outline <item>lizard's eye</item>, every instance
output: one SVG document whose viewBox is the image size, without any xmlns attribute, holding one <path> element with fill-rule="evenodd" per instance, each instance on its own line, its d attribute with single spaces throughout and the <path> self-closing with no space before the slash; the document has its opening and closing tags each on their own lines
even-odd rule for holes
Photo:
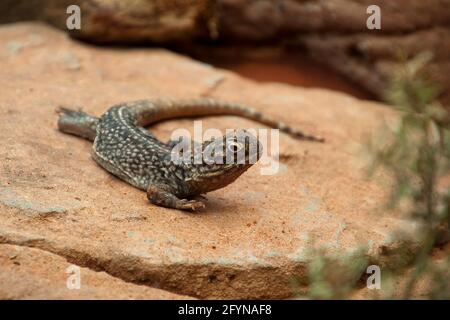
<svg viewBox="0 0 450 320">
<path fill-rule="evenodd" d="M 240 143 L 234 141 L 230 141 L 232 142 L 229 142 L 227 146 L 228 150 L 234 153 L 235 153 L 242 149 L 243 145 Z"/>
</svg>

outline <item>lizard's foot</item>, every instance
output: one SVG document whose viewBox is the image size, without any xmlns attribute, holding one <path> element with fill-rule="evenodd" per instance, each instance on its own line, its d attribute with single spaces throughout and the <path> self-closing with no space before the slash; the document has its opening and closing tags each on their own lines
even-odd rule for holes
<svg viewBox="0 0 450 320">
<path fill-rule="evenodd" d="M 158 184 L 159 185 L 150 185 L 147 190 L 147 196 L 151 203 L 164 207 L 185 210 L 192 210 L 194 211 L 198 209 L 205 208 L 205 204 L 201 201 L 197 200 L 193 200 L 181 199 L 171 192 L 170 186 Z"/>
<path fill-rule="evenodd" d="M 205 204 L 201 201 L 197 200 L 192 200 L 182 199 L 178 201 L 176 206 L 178 210 L 179 209 L 188 210 L 192 210 L 194 211 L 198 209 L 202 209 L 205 208 Z"/>
</svg>

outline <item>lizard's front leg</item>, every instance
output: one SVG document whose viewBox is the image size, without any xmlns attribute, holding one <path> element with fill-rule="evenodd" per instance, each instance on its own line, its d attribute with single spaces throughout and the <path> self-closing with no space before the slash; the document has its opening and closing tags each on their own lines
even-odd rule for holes
<svg viewBox="0 0 450 320">
<path fill-rule="evenodd" d="M 180 199 L 176 196 L 170 191 L 170 187 L 163 185 L 153 185 L 148 186 L 147 192 L 147 196 L 150 202 L 157 205 L 169 208 L 179 209 L 186 210 L 194 210 L 204 208 L 205 206 L 203 202 L 198 200 L 194 200 Z"/>
</svg>

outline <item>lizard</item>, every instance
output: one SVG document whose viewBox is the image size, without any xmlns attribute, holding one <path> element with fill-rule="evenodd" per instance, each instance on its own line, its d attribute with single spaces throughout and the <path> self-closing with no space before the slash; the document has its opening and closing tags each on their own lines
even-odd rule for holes
<svg viewBox="0 0 450 320">
<path fill-rule="evenodd" d="M 195 161 L 191 153 L 192 161 L 174 162 L 172 151 L 179 141 L 171 141 L 165 143 L 157 139 L 146 127 L 161 121 L 176 118 L 221 115 L 233 115 L 250 119 L 279 130 L 297 138 L 309 141 L 324 142 L 324 139 L 309 135 L 264 115 L 260 112 L 244 105 L 207 98 L 196 98 L 183 100 L 162 99 L 142 100 L 118 104 L 109 108 L 100 118 L 89 115 L 82 111 L 59 107 L 58 129 L 63 132 L 84 138 L 93 142 L 91 156 L 102 168 L 133 186 L 146 192 L 148 200 L 153 204 L 164 207 L 185 210 L 193 210 L 205 208 L 204 202 L 196 198 L 208 192 L 219 189 L 233 182 L 260 158 L 262 150 L 261 142 L 247 130 L 239 129 L 220 137 L 211 139 L 200 144 L 192 143 L 192 147 L 197 146 L 200 156 L 205 156 L 207 149 L 216 160 L 224 160 L 226 154 L 231 154 L 234 161 Z M 245 156 L 236 162 L 238 154 Z M 211 144 L 218 146 L 211 152 Z"/>
</svg>

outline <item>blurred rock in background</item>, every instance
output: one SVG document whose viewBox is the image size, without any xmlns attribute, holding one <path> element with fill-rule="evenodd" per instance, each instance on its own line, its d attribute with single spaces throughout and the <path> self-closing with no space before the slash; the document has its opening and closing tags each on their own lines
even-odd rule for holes
<svg viewBox="0 0 450 320">
<path fill-rule="evenodd" d="M 450 0 L 330 0 L 326 1 L 314 0 L 309 1 L 293 0 L 154 0 L 3 0 L 0 4 L 0 23 L 34 19 L 44 20 L 66 31 L 67 7 L 72 4 L 78 4 L 82 10 L 82 29 L 70 32 L 75 37 L 95 43 L 121 44 L 140 43 L 163 45 L 174 45 L 187 51 L 192 50 L 193 44 L 205 43 L 217 46 L 255 46 L 274 45 L 298 49 L 308 53 L 312 58 L 336 70 L 382 99 L 390 77 L 401 56 L 408 58 L 424 51 L 430 51 L 434 55 L 427 71 L 430 77 L 441 89 L 441 98 L 446 105 L 450 105 Z M 369 16 L 366 9 L 371 5 L 378 5 L 381 9 L 381 30 L 369 30 L 365 24 Z"/>
</svg>

